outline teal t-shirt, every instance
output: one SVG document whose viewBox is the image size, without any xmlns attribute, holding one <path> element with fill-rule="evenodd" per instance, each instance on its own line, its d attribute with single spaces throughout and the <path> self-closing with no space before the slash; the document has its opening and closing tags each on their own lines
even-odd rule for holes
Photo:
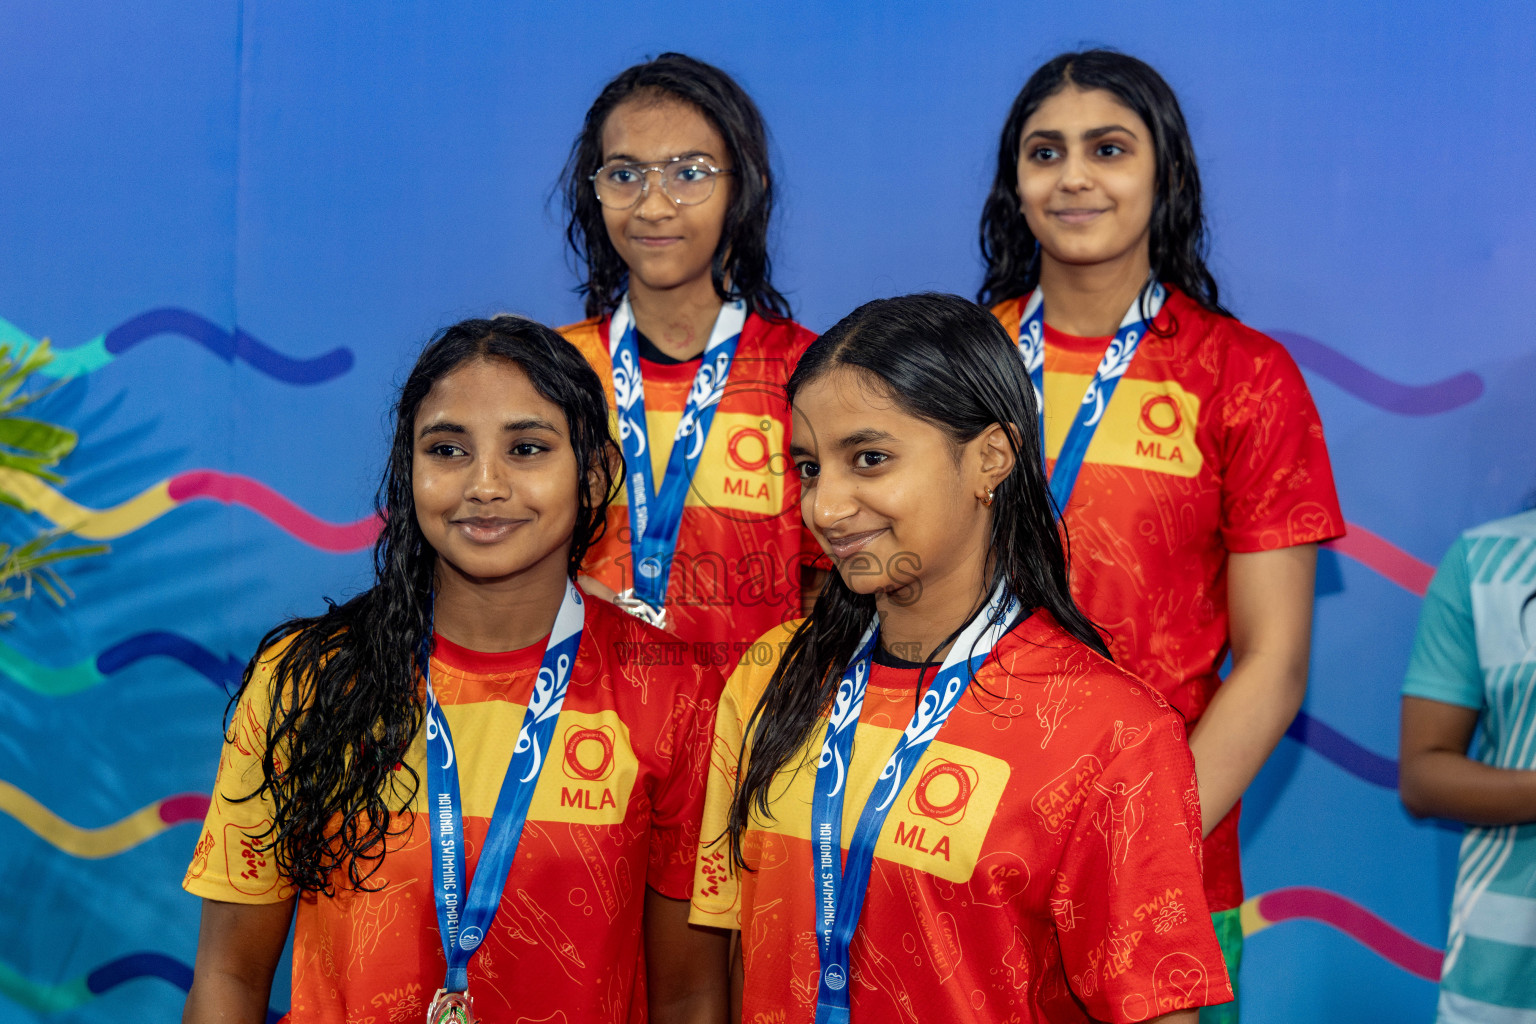
<svg viewBox="0 0 1536 1024">
<path fill-rule="evenodd" d="M 1486 764 L 1509 770 L 1536 770 L 1536 510 L 1469 530 L 1456 541 L 1440 566 L 1425 597 L 1403 694 L 1478 710 L 1478 727 L 1469 755 Z M 1461 848 L 1437 1016 L 1441 1024 L 1536 1021 L 1536 823 L 1469 827 Z"/>
</svg>

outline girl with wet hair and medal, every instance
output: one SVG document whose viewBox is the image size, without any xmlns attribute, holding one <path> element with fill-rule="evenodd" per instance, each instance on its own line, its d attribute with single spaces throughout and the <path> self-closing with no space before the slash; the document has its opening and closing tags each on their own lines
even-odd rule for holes
<svg viewBox="0 0 1536 1024">
<path fill-rule="evenodd" d="M 234 704 L 212 802 L 184 886 L 205 899 L 197 958 L 184 1021 L 264 1021 L 273 974 L 293 921 L 292 1023 L 371 1019 L 453 1024 L 538 1020 L 720 1023 L 728 1007 L 727 936 L 686 923 L 719 675 L 696 664 L 687 645 L 579 590 L 574 579 L 623 474 L 601 384 L 580 353 L 550 328 L 513 316 L 455 324 L 428 345 L 401 389 L 378 509 L 383 522 L 370 589 L 317 617 L 287 621 L 264 638 Z"/>
<path fill-rule="evenodd" d="M 1235 979 L 1242 945 L 1238 825 L 1240 798 L 1294 718 L 1306 688 L 1317 545 L 1344 532 L 1318 413 L 1295 363 L 1278 343 L 1238 322 L 1224 309 L 1204 259 L 1205 231 L 1195 153 L 1176 96 L 1155 70 L 1129 55 L 1098 50 L 1060 55 L 1034 72 L 1015 100 L 1001 133 L 995 180 L 980 223 L 986 274 L 980 295 L 1015 341 L 1044 409 L 1041 421 L 1051 492 L 1070 537 L 1073 594 L 1087 616 L 1105 628 L 1116 662 L 1159 690 L 1188 719 L 1204 817 L 1206 894 Z M 1236 1002 L 1201 1013 L 1206 1024 L 1237 1020 Z M 1218 672 L 1230 651 L 1233 666 L 1224 683 Z"/>
<path fill-rule="evenodd" d="M 837 568 L 788 644 L 742 660 L 721 697 L 692 920 L 740 930 L 741 1020 L 826 1024 L 914 1021 L 1020 1022 L 1135 1021 L 1194 1022 L 1194 1008 L 1232 998 L 1200 885 L 1200 808 L 1182 719 L 1156 693 L 1108 660 L 1103 640 L 1069 594 L 1065 556 L 1041 464 L 1033 388 L 1011 340 L 986 310 L 958 296 L 919 295 L 868 303 L 835 325 L 805 354 L 788 385 L 794 412 L 792 449 L 802 480 L 802 515 Z"/>
<path fill-rule="evenodd" d="M 564 179 L 569 241 L 586 275 L 581 287 L 590 319 L 562 329 L 602 377 L 615 415 L 628 473 L 626 492 L 610 511 L 609 535 L 590 550 L 584 568 L 598 593 L 612 592 L 621 606 L 695 644 L 722 667 L 734 664 L 748 641 L 800 613 L 802 591 L 815 591 L 819 553 L 797 516 L 798 487 L 787 452 L 788 410 L 782 393 L 791 369 L 814 336 L 790 320 L 788 304 L 771 284 L 767 241 L 774 189 L 763 122 L 750 96 L 724 71 L 681 54 L 668 53 L 618 74 L 594 101 L 572 149 Z"/>
</svg>

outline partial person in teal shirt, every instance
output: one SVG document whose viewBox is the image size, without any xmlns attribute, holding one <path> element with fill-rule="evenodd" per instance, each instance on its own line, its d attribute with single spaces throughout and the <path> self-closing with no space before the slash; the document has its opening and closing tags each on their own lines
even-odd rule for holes
<svg viewBox="0 0 1536 1024">
<path fill-rule="evenodd" d="M 1536 1022 L 1536 514 L 1534 510 L 1471 529 L 1460 536 L 1442 562 L 1425 597 L 1403 693 L 1401 740 L 1400 796 L 1410 813 L 1456 820 L 1469 825 L 1460 852 L 1436 1022 L 1440 1024 Z"/>
</svg>

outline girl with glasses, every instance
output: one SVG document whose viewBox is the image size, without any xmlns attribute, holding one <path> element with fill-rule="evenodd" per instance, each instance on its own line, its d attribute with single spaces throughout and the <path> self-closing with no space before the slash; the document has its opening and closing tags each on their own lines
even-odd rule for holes
<svg viewBox="0 0 1536 1024">
<path fill-rule="evenodd" d="M 1106 659 L 1104 642 L 1070 595 L 1063 545 L 1042 472 L 1032 387 L 1010 340 L 987 311 L 957 296 L 918 295 L 867 303 L 839 322 L 808 350 L 789 383 L 804 519 L 837 568 L 785 647 L 773 633 L 732 674 L 721 700 L 694 901 L 695 923 L 739 928 L 744 1020 L 805 1024 L 940 1021 L 995 1022 L 1194 1021 L 1194 1008 L 1232 998 L 1200 884 L 1200 810 L 1182 720 L 1155 692 Z"/>
<path fill-rule="evenodd" d="M 293 1023 L 370 1019 L 450 1024 L 528 1020 L 720 1022 L 727 1008 L 727 943 L 686 921 L 719 676 L 677 640 L 576 589 L 576 569 L 601 531 L 622 472 L 601 384 L 579 353 L 548 327 L 505 315 L 454 325 L 427 346 L 401 390 L 378 510 L 383 520 L 371 589 L 315 617 L 288 621 L 265 637 L 236 698 L 210 808 L 184 886 L 205 899 L 195 973 L 184 1016 L 187 1022 L 264 1020 L 275 967 L 294 921 Z"/>
<path fill-rule="evenodd" d="M 1234 977 L 1241 949 L 1238 822 L 1240 797 L 1289 726 L 1303 699 L 1307 675 L 1316 545 L 1344 533 L 1319 417 L 1295 363 L 1279 344 L 1238 322 L 1219 303 L 1217 286 L 1204 261 L 1205 227 L 1195 153 L 1176 97 L 1157 72 L 1132 56 L 1098 50 L 1060 55 L 1036 70 L 1015 100 L 1002 130 L 996 174 L 980 223 L 986 276 L 979 294 L 1014 340 L 1043 405 L 1042 432 L 1052 494 L 1070 537 L 1073 593 L 1087 616 L 1107 629 L 1115 661 L 1156 688 L 1186 717 L 1200 782 L 1207 895 Z M 1236 1020 L 1236 1003 L 1201 1015 L 1203 1020 Z M 1233 668 L 1224 683 L 1217 673 L 1230 650 Z"/>
<path fill-rule="evenodd" d="M 629 477 L 625 492 L 610 511 L 610 533 L 591 550 L 584 570 L 630 611 L 671 629 L 723 665 L 734 663 L 749 640 L 800 612 L 801 590 L 815 585 L 814 570 L 801 566 L 820 554 L 794 514 L 799 491 L 787 453 L 788 424 L 782 386 L 813 335 L 790 320 L 788 304 L 771 283 L 767 238 L 774 193 L 764 124 L 752 99 L 725 72 L 681 54 L 669 53 L 624 71 L 606 86 L 588 112 L 563 176 L 569 241 L 582 267 L 588 320 L 562 329 L 598 371 L 615 411 Z"/>
</svg>

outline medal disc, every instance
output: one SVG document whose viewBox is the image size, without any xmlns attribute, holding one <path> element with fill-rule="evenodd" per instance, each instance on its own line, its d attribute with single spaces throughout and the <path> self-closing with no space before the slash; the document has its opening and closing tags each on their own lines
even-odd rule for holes
<svg viewBox="0 0 1536 1024">
<path fill-rule="evenodd" d="M 635 595 L 634 589 L 630 588 L 616 595 L 614 599 L 614 604 L 638 618 L 661 629 L 671 631 L 671 618 L 668 610 L 655 608 Z"/>
<path fill-rule="evenodd" d="M 427 1024 L 475 1024 L 476 1020 L 472 1010 L 472 1001 L 466 992 L 450 992 L 439 988 L 427 1012 Z"/>
</svg>

